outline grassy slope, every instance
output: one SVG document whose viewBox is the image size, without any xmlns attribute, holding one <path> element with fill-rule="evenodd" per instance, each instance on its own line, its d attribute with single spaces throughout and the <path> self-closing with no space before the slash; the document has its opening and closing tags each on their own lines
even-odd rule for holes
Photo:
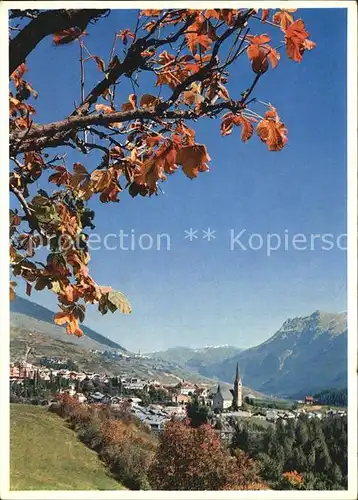
<svg viewBox="0 0 358 500">
<path fill-rule="evenodd" d="M 67 428 L 63 420 L 42 407 L 11 404 L 11 429 L 10 434 L 11 444 L 10 481 L 12 490 L 114 490 L 123 489 L 122 485 L 109 476 L 104 466 L 98 458 L 96 454 L 79 441 L 73 431 Z"/>
</svg>

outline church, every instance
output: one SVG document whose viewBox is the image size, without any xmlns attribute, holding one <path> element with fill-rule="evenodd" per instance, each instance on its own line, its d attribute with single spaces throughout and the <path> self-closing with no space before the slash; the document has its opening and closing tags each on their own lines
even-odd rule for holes
<svg viewBox="0 0 358 500">
<path fill-rule="evenodd" d="M 213 396 L 213 403 L 212 408 L 214 409 L 223 410 L 231 408 L 231 407 L 237 409 L 241 407 L 243 399 L 242 396 L 242 380 L 241 376 L 239 372 L 239 366 L 237 362 L 236 371 L 236 376 L 234 382 L 234 386 L 231 390 L 224 388 L 223 389 L 219 383 L 217 391 Z"/>
</svg>

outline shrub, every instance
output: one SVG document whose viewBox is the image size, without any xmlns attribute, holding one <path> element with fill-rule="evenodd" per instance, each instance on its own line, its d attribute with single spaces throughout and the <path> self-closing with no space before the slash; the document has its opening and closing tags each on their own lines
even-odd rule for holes
<svg viewBox="0 0 358 500">
<path fill-rule="evenodd" d="M 101 424 L 101 422 L 97 419 L 94 418 L 89 421 L 80 425 L 78 429 L 78 436 L 80 440 L 84 443 L 90 448 L 94 450 L 99 451 L 102 447 Z"/>
<path fill-rule="evenodd" d="M 124 440 L 124 442 L 112 444 L 105 446 L 100 456 L 109 467 L 114 476 L 130 488 L 136 490 L 146 490 L 151 488 L 147 477 L 147 472 L 152 460 L 153 455 L 154 454 L 138 446 L 133 445 L 130 441 Z"/>
<path fill-rule="evenodd" d="M 160 437 L 159 446 L 156 453 L 154 462 L 149 471 L 150 482 L 156 490 L 213 490 L 242 489 L 246 488 L 251 484 L 260 482 L 255 462 L 243 452 L 239 452 L 235 456 L 231 456 L 230 451 L 226 448 L 210 425 L 203 425 L 197 428 L 192 428 L 184 423 L 176 421 L 169 421 Z"/>
</svg>

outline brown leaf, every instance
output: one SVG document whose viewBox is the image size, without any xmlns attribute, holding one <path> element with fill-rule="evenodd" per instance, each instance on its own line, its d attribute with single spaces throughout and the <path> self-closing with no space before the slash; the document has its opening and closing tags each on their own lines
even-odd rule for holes
<svg viewBox="0 0 358 500">
<path fill-rule="evenodd" d="M 129 102 L 123 104 L 122 107 L 122 112 L 131 111 L 135 109 L 136 109 L 136 104 L 137 98 L 135 94 L 130 94 L 129 97 Z"/>
<path fill-rule="evenodd" d="M 142 107 L 147 108 L 156 106 L 160 101 L 161 100 L 157 97 L 150 94 L 145 94 L 141 97 L 140 102 L 140 107 Z"/>
<path fill-rule="evenodd" d="M 224 136 L 230 135 L 232 131 L 234 125 L 242 127 L 241 136 L 242 141 L 245 142 L 251 138 L 253 133 L 253 127 L 252 123 L 256 121 L 254 118 L 249 118 L 241 114 L 236 115 L 232 112 L 225 114 L 222 118 L 221 130 L 221 134 Z"/>
<path fill-rule="evenodd" d="M 77 39 L 81 36 L 87 35 L 87 33 L 82 31 L 79 27 L 73 27 L 53 34 L 53 41 L 56 45 L 65 44 L 69 43 Z"/>
<path fill-rule="evenodd" d="M 197 177 L 199 172 L 210 170 L 206 162 L 210 161 L 210 158 L 207 152 L 206 145 L 196 144 L 192 146 L 186 146 L 182 148 L 177 152 L 176 159 L 176 163 L 181 164 L 183 170 L 187 177 L 191 179 Z"/>
<path fill-rule="evenodd" d="M 97 68 L 98 66 L 99 71 L 104 72 L 105 72 L 105 64 L 103 60 L 98 56 L 92 56 L 92 59 L 96 62 Z"/>
<path fill-rule="evenodd" d="M 74 173 L 70 181 L 70 185 L 75 189 L 81 187 L 80 185 L 86 180 L 89 180 L 89 174 L 86 169 L 82 164 L 78 163 L 74 163 L 73 167 L 74 171 Z"/>
</svg>

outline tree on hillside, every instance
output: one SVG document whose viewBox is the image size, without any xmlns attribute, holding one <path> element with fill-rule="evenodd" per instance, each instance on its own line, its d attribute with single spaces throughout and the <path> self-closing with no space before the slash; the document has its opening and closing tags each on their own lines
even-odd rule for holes
<svg viewBox="0 0 358 500">
<path fill-rule="evenodd" d="M 255 462 L 248 457 L 244 452 L 236 449 L 236 454 L 232 456 L 210 425 L 202 425 L 196 428 L 191 427 L 182 422 L 172 420 L 167 423 L 165 428 L 159 439 L 159 444 L 153 464 L 149 472 L 150 481 L 154 489 L 165 490 L 215 490 L 238 489 L 266 489 L 260 479 Z"/>
<path fill-rule="evenodd" d="M 305 52 L 315 47 L 302 19 L 291 9 L 278 10 L 244 8 L 195 10 L 181 9 L 139 11 L 135 25 L 115 33 L 109 61 L 102 59 L 91 44 L 91 34 L 98 23 L 106 23 L 110 11 L 103 9 L 10 10 L 10 61 L 10 191 L 18 207 L 10 211 L 10 259 L 12 275 L 25 281 L 26 293 L 30 295 L 33 287 L 37 290 L 50 289 L 57 295 L 60 310 L 55 317 L 55 323 L 67 326 L 67 333 L 79 336 L 83 334 L 79 325 L 85 318 L 86 304 L 97 304 L 101 313 L 114 312 L 131 313 L 131 305 L 122 293 L 97 284 L 89 274 L 88 230 L 93 229 L 94 211 L 88 208 L 87 202 L 98 197 L 100 203 L 117 203 L 122 192 L 127 189 L 131 196 L 150 196 L 160 191 L 160 183 L 180 169 L 190 180 L 209 169 L 210 157 L 206 146 L 197 139 L 193 127 L 198 120 L 218 117 L 223 137 L 240 130 L 243 143 L 250 140 L 255 133 L 270 151 L 281 151 L 287 141 L 287 129 L 273 105 L 258 99 L 265 74 L 276 69 L 283 54 L 294 62 L 301 62 Z M 44 38 L 44 43 L 53 43 L 53 57 L 43 75 L 50 83 L 57 70 L 56 59 L 57 46 L 72 43 L 74 59 L 80 54 L 78 86 L 81 95 L 72 94 L 76 102 L 69 116 L 54 116 L 52 123 L 39 123 L 36 119 L 36 99 L 42 100 L 30 83 L 31 63 L 27 66 L 27 58 Z M 228 90 L 233 68 L 240 64 L 244 67 L 251 64 L 252 76 L 236 80 L 232 96 Z M 98 67 L 100 83 L 88 81 L 86 70 L 93 63 Z M 69 148 L 78 153 L 78 160 L 72 165 L 67 164 L 65 153 Z M 126 81 L 133 90 L 126 98 L 115 89 Z M 152 93 L 143 93 L 140 88 L 143 77 L 152 84 Z M 92 154 L 98 161 L 96 168 L 89 170 L 87 159 Z M 16 281 L 10 281 L 10 297 L 14 298 Z M 53 188 L 39 188 L 39 180 L 48 182 Z M 46 255 L 38 250 L 46 247 Z M 282 73 L 282 87 L 286 84 Z M 85 87 L 92 88 L 86 95 Z"/>
<path fill-rule="evenodd" d="M 209 420 L 210 414 L 210 410 L 208 406 L 200 403 L 198 397 L 195 397 L 194 400 L 188 403 L 186 409 L 187 416 L 190 421 L 190 425 L 193 427 L 199 427 L 200 425 L 207 424 Z"/>
</svg>

